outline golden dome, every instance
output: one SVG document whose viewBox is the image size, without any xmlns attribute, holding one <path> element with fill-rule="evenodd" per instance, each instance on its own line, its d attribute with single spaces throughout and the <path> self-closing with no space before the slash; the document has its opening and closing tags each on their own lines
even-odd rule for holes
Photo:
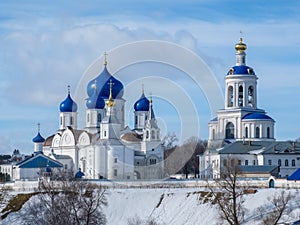
<svg viewBox="0 0 300 225">
<path fill-rule="evenodd" d="M 244 43 L 243 42 L 242 38 L 240 38 L 239 44 L 238 42 L 235 46 L 235 48 L 238 53 L 242 53 L 243 52 L 247 49 L 247 45 Z"/>
</svg>

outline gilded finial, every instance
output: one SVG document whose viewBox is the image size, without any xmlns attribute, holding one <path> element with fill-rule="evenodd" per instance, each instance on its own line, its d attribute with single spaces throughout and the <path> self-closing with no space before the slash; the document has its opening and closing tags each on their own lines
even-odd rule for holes
<svg viewBox="0 0 300 225">
<path fill-rule="evenodd" d="M 67 86 L 68 90 L 68 94 L 70 94 L 70 85 Z"/>
<path fill-rule="evenodd" d="M 236 48 L 237 53 L 242 53 L 247 49 L 247 45 L 244 43 L 243 42 L 242 33 L 244 32 L 240 31 L 240 34 L 241 36 L 239 40 L 239 44 L 238 42 L 235 46 L 235 50 Z"/>
<path fill-rule="evenodd" d="M 108 65 L 107 64 L 107 54 L 108 53 L 104 52 L 104 66 Z"/>
<path fill-rule="evenodd" d="M 144 84 L 142 84 L 142 94 L 144 94 Z"/>
<path fill-rule="evenodd" d="M 113 107 L 114 105 L 114 101 L 112 95 L 112 89 L 113 83 L 111 79 L 110 80 L 109 84 L 110 86 L 110 92 L 108 100 L 107 99 L 106 103 L 108 107 Z"/>
</svg>

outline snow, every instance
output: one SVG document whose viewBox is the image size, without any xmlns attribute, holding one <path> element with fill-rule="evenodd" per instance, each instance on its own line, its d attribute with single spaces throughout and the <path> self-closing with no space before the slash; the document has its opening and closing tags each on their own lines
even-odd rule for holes
<svg viewBox="0 0 300 225">
<path fill-rule="evenodd" d="M 161 224 L 170 225 L 209 225 L 220 224 L 218 217 L 218 212 L 215 206 L 205 202 L 205 197 L 200 195 L 200 191 L 205 192 L 208 190 L 204 188 L 160 188 L 155 189 L 139 188 L 132 188 L 130 189 L 109 189 L 105 192 L 107 193 L 108 206 L 104 207 L 104 212 L 107 218 L 108 225 L 127 225 L 128 219 L 138 217 L 144 220 L 153 218 Z M 290 217 L 284 217 L 285 221 L 294 221 L 299 219 L 300 211 L 299 207 L 300 199 L 297 189 L 257 189 L 258 191 L 254 194 L 249 194 L 245 196 L 245 206 L 247 210 L 245 217 L 246 221 L 244 224 L 248 225 L 259 224 L 259 220 L 257 208 L 267 203 L 268 199 L 284 190 L 295 194 L 295 198 L 291 202 L 293 209 Z M 23 223 L 15 221 L 20 212 L 10 214 L 5 220 L 0 221 L 0 224 L 8 224 L 17 225 Z M 26 205 L 20 210 L 26 210 Z M 270 209 L 266 208 L 266 213 Z"/>
</svg>

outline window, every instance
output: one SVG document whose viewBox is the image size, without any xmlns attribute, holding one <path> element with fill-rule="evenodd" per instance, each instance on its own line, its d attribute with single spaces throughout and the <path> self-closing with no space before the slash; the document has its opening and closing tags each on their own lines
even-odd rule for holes
<svg viewBox="0 0 300 225">
<path fill-rule="evenodd" d="M 214 141 L 215 137 L 215 129 L 213 129 L 212 132 L 212 138 Z"/>
<path fill-rule="evenodd" d="M 149 136 L 149 131 L 147 129 L 146 133 L 146 137 L 148 140 Z"/>
<path fill-rule="evenodd" d="M 254 107 L 254 90 L 253 86 L 250 86 L 248 89 L 248 104 L 250 107 Z"/>
<path fill-rule="evenodd" d="M 117 176 L 117 169 L 114 169 L 114 176 Z"/>
<path fill-rule="evenodd" d="M 281 159 L 279 159 L 278 162 L 278 166 L 281 166 Z"/>
<path fill-rule="evenodd" d="M 151 138 L 154 139 L 155 139 L 155 131 L 152 130 L 151 134 Z"/>
<path fill-rule="evenodd" d="M 234 127 L 233 123 L 229 122 L 228 124 L 227 122 L 226 129 L 226 137 L 224 138 L 229 139 L 234 139 Z"/>
<path fill-rule="evenodd" d="M 295 164 L 295 160 L 293 158 L 292 162 L 292 166 L 295 167 L 296 165 Z"/>
<path fill-rule="evenodd" d="M 63 117 L 61 115 L 60 120 L 60 125 L 64 124 L 63 123 Z"/>
<path fill-rule="evenodd" d="M 248 138 L 248 127 L 246 127 L 245 130 L 245 138 Z"/>
<path fill-rule="evenodd" d="M 104 132 L 104 137 L 108 136 L 107 135 L 107 132 L 105 130 Z"/>
<path fill-rule="evenodd" d="M 64 166 L 65 171 L 66 170 L 68 169 L 68 165 L 66 163 Z"/>
<path fill-rule="evenodd" d="M 245 165 L 248 165 L 248 160 L 245 160 Z"/>
<path fill-rule="evenodd" d="M 127 176 L 128 181 L 130 178 L 130 176 Z"/>
<path fill-rule="evenodd" d="M 227 98 L 228 103 L 228 107 L 232 107 L 233 105 L 234 100 L 233 93 L 233 88 L 234 87 L 230 86 L 228 88 L 228 100 Z"/>
<path fill-rule="evenodd" d="M 238 160 L 238 165 L 241 165 L 241 160 Z"/>
<path fill-rule="evenodd" d="M 135 122 L 136 126 L 138 123 L 138 118 L 139 117 L 135 116 Z"/>
<path fill-rule="evenodd" d="M 227 166 L 227 160 L 225 158 L 223 161 L 223 166 Z"/>
<path fill-rule="evenodd" d="M 70 125 L 73 125 L 73 117 L 71 115 L 70 120 Z"/>
<path fill-rule="evenodd" d="M 150 165 L 152 165 L 156 164 L 156 159 L 150 159 Z"/>
<path fill-rule="evenodd" d="M 289 166 L 289 163 L 287 158 L 285 161 L 285 166 Z"/>
<path fill-rule="evenodd" d="M 97 116 L 97 121 L 100 122 L 101 122 L 101 114 L 99 112 Z"/>
<path fill-rule="evenodd" d="M 258 127 L 256 127 L 255 132 L 255 138 L 259 138 L 260 136 L 260 128 Z"/>
<path fill-rule="evenodd" d="M 89 112 L 87 115 L 87 122 L 89 122 Z"/>
<path fill-rule="evenodd" d="M 270 129 L 271 128 L 267 127 L 267 138 L 270 138 Z"/>
<path fill-rule="evenodd" d="M 117 163 L 118 161 L 118 159 L 116 158 L 114 158 L 114 163 Z"/>
<path fill-rule="evenodd" d="M 272 160 L 269 159 L 268 161 L 268 165 L 272 165 Z"/>
<path fill-rule="evenodd" d="M 256 160 L 253 160 L 253 165 L 256 165 Z"/>
<path fill-rule="evenodd" d="M 239 86 L 238 99 L 238 106 L 242 107 L 243 105 L 243 86 Z"/>
</svg>

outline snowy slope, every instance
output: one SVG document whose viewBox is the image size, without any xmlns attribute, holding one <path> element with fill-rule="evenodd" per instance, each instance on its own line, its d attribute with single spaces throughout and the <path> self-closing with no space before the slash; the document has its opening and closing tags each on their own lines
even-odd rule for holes
<svg viewBox="0 0 300 225">
<path fill-rule="evenodd" d="M 186 189 L 108 189 L 107 194 L 108 206 L 103 209 L 105 213 L 108 221 L 108 225 L 127 225 L 128 219 L 131 218 L 138 217 L 142 219 L 155 218 L 160 224 L 171 225 L 207 225 L 222 224 L 218 219 L 218 213 L 214 206 L 208 203 L 206 203 L 207 197 L 203 196 L 204 189 L 194 188 L 188 188 Z M 245 208 L 247 208 L 246 219 L 246 225 L 259 224 L 257 213 L 256 208 L 268 202 L 268 197 L 272 197 L 276 193 L 280 193 L 281 189 L 258 189 L 257 194 L 250 194 L 246 196 Z M 300 211 L 299 209 L 300 197 L 295 189 L 287 190 L 297 195 L 292 202 L 294 209 L 290 215 L 294 218 L 285 218 L 285 221 L 290 221 L 299 219 Z M 22 224 L 15 219 L 18 218 L 18 212 L 10 215 L 4 220 L 0 222 L 0 224 L 11 224 L 15 225 Z M 266 207 L 266 214 L 269 209 Z"/>
</svg>

